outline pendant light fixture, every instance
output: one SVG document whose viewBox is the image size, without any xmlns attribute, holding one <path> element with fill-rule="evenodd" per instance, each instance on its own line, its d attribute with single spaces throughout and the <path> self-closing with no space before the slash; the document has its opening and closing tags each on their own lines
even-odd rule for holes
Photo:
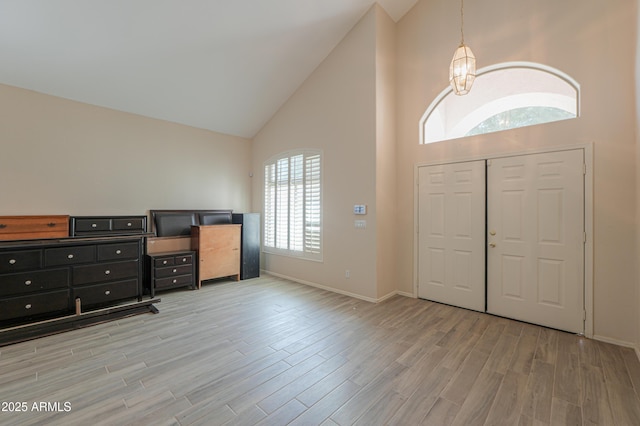
<svg viewBox="0 0 640 426">
<path fill-rule="evenodd" d="M 460 11 L 461 17 L 461 43 L 454 53 L 449 70 L 449 81 L 456 95 L 464 95 L 469 93 L 475 79 L 476 73 L 476 60 L 474 55 L 470 48 L 464 44 L 464 35 L 463 31 L 464 21 L 464 0 L 461 0 L 461 7 Z"/>
</svg>

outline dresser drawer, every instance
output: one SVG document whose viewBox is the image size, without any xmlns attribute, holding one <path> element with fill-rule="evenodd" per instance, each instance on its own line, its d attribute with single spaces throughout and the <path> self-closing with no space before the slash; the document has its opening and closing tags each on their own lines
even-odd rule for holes
<svg viewBox="0 0 640 426">
<path fill-rule="evenodd" d="M 26 251 L 8 252 L 0 252 L 0 273 L 18 271 L 30 269 L 39 269 L 42 265 L 42 250 L 24 250 Z"/>
<path fill-rule="evenodd" d="M 155 270 L 155 278 L 163 278 L 173 276 L 184 275 L 192 273 L 193 269 L 192 265 L 179 265 L 181 266 L 176 266 L 164 268 L 159 268 Z"/>
<path fill-rule="evenodd" d="M 185 286 L 189 285 L 193 285 L 194 280 L 194 276 L 190 274 L 191 275 L 185 275 L 177 276 L 173 277 L 161 278 L 155 280 L 155 288 L 158 290 L 166 288 Z"/>
<path fill-rule="evenodd" d="M 127 280 L 95 285 L 79 287 L 73 289 L 73 299 L 80 298 L 82 307 L 100 304 L 125 299 L 137 297 L 138 293 L 138 282 L 136 278 L 131 280 Z"/>
<path fill-rule="evenodd" d="M 58 288 L 64 288 L 69 286 L 69 273 L 68 269 L 55 269 L 53 270 L 43 270 L 4 275 L 0 277 L 0 296 L 6 296 L 34 292 L 46 291 Z"/>
<path fill-rule="evenodd" d="M 54 266 L 69 265 L 94 262 L 96 257 L 96 247 L 92 245 L 90 246 L 74 246 L 58 248 L 45 249 L 45 267 Z"/>
<path fill-rule="evenodd" d="M 117 280 L 138 276 L 139 269 L 137 260 L 112 263 L 107 263 L 83 266 L 78 266 L 73 268 L 73 285 L 80 285 L 94 283 Z"/>
<path fill-rule="evenodd" d="M 139 243 L 118 243 L 116 244 L 98 245 L 98 261 L 105 261 L 125 259 L 136 259 L 140 256 Z"/>
<path fill-rule="evenodd" d="M 112 230 L 117 231 L 132 231 L 145 232 L 145 223 L 144 219 L 140 218 L 114 218 L 112 222 Z"/>
<path fill-rule="evenodd" d="M 105 218 L 89 218 L 81 219 L 79 218 L 75 220 L 75 232 L 110 231 L 111 229 L 111 219 Z"/>
<path fill-rule="evenodd" d="M 43 314 L 43 313 L 64 311 L 69 309 L 69 290 L 62 290 L 53 292 L 35 294 L 24 296 L 0 299 L 0 320 L 5 320 Z"/>
</svg>

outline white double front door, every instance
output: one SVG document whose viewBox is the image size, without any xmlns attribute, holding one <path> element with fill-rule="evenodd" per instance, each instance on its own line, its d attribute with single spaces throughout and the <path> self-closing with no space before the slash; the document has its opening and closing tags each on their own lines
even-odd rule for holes
<svg viewBox="0 0 640 426">
<path fill-rule="evenodd" d="M 422 298 L 578 333 L 584 332 L 584 150 L 570 150 L 424 167 L 419 168 L 418 295 Z"/>
</svg>

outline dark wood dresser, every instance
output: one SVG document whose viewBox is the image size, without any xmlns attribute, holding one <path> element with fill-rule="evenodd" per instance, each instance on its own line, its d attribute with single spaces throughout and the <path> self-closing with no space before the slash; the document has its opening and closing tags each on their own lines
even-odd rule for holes
<svg viewBox="0 0 640 426">
<path fill-rule="evenodd" d="M 22 239 L 0 241 L 0 345 L 76 328 L 107 320 L 144 312 L 158 312 L 151 304 L 160 300 L 143 301 L 145 240 L 150 235 L 146 231 L 146 216 L 72 217 L 68 220 L 72 234 L 56 238 Z M 25 219 L 24 224 L 32 219 Z"/>
<path fill-rule="evenodd" d="M 107 305 L 122 300 L 142 298 L 142 264 L 143 246 L 141 237 L 124 236 L 117 238 L 109 237 L 85 239 L 75 238 L 18 241 L 0 243 L 0 327 L 25 322 L 67 314 Z"/>
</svg>

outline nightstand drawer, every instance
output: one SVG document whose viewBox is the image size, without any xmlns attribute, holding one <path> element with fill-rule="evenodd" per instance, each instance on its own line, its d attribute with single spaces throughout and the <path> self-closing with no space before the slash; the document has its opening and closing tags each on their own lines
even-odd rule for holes
<svg viewBox="0 0 640 426">
<path fill-rule="evenodd" d="M 60 248 L 45 249 L 45 266 L 60 266 L 94 262 L 96 257 L 96 247 L 92 245 L 90 246 L 75 246 Z"/>
<path fill-rule="evenodd" d="M 26 251 L 10 252 L 4 252 L 0 253 L 0 273 L 18 271 L 30 269 L 39 269 L 42 265 L 42 250 L 24 250 Z"/>
<path fill-rule="evenodd" d="M 119 281 L 96 285 L 86 286 L 73 289 L 73 299 L 80 298 L 82 307 L 110 302 L 118 300 L 133 298 L 137 296 L 138 290 L 138 282 L 136 278 L 131 280 Z"/>
<path fill-rule="evenodd" d="M 193 285 L 193 281 L 194 279 L 193 275 L 182 275 L 180 276 L 164 278 L 160 278 L 155 280 L 155 286 L 157 290 L 161 290 L 161 289 L 174 287 L 187 286 Z"/>
<path fill-rule="evenodd" d="M 0 320 L 4 320 L 42 314 L 45 313 L 63 311 L 69 309 L 69 290 L 35 294 L 25 296 L 0 299 Z"/>
<path fill-rule="evenodd" d="M 56 269 L 52 270 L 46 270 L 34 271 L 5 275 L 0 277 L 0 296 L 16 295 L 20 294 L 50 290 L 60 288 L 68 287 L 69 281 L 69 273 L 68 269 Z"/>
<path fill-rule="evenodd" d="M 139 270 L 137 260 L 123 262 L 99 264 L 83 266 L 80 266 L 73 268 L 73 285 L 79 285 L 102 282 L 110 281 L 139 276 L 138 275 Z"/>
<path fill-rule="evenodd" d="M 192 273 L 192 265 L 181 265 L 180 266 L 176 266 L 164 268 L 160 268 L 156 269 L 155 274 L 155 278 L 163 278 L 173 276 L 184 275 Z"/>
<path fill-rule="evenodd" d="M 178 265 L 182 265 L 193 264 L 194 262 L 194 256 L 190 254 L 188 255 L 176 256 L 175 259 L 175 264 Z"/>
<path fill-rule="evenodd" d="M 105 261 L 125 259 L 134 259 L 138 258 L 140 254 L 139 245 L 138 243 L 121 243 L 117 244 L 112 244 L 102 245 L 98 247 L 98 261 Z"/>
<path fill-rule="evenodd" d="M 175 264 L 175 259 L 172 255 L 168 257 L 156 258 L 154 260 L 154 267 L 158 268 L 166 266 L 171 266 Z"/>
</svg>

